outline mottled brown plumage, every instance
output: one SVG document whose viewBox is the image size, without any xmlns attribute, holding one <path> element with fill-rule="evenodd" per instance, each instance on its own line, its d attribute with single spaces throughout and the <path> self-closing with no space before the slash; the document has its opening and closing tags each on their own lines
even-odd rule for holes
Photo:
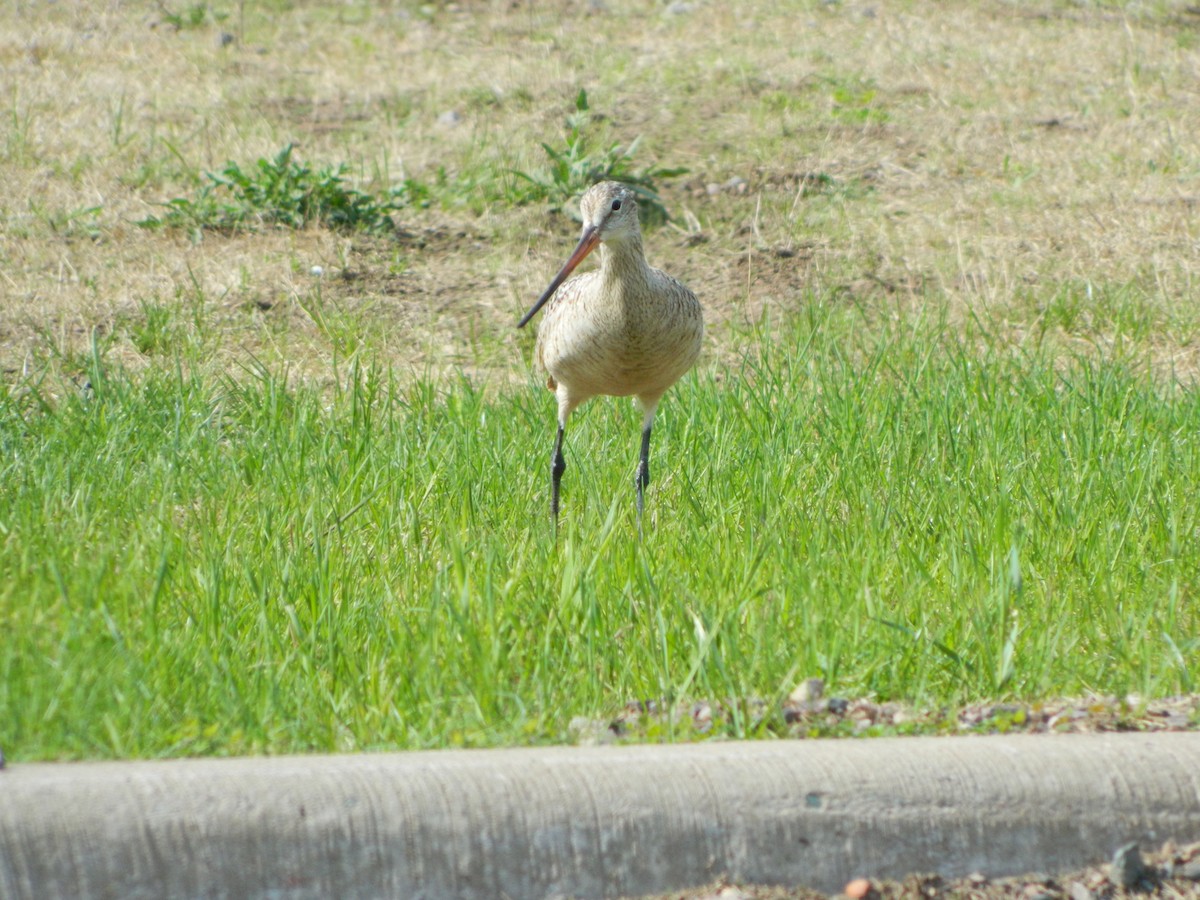
<svg viewBox="0 0 1200 900">
<path fill-rule="evenodd" d="M 702 309 L 695 295 L 679 281 L 646 263 L 638 221 L 636 195 L 629 187 L 613 182 L 604 182 L 591 187 L 580 200 L 584 231 L 574 253 L 518 326 L 523 326 L 545 305 L 535 350 L 535 361 L 548 375 L 547 385 L 558 399 L 558 431 L 552 466 L 552 512 L 557 521 L 560 477 L 565 466 L 561 446 L 567 418 L 580 404 L 596 395 L 636 396 L 643 410 L 642 454 L 635 479 L 640 530 L 644 488 L 649 482 L 648 458 L 650 434 L 657 405 L 665 392 L 694 365 L 701 348 L 703 333 Z M 565 280 L 597 244 L 601 257 L 600 269 Z"/>
</svg>

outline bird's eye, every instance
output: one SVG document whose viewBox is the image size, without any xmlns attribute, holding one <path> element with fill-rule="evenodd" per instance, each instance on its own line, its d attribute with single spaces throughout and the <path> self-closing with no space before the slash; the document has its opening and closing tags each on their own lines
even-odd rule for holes
<svg viewBox="0 0 1200 900">
<path fill-rule="evenodd" d="M 614 212 L 620 210 L 621 206 L 621 200 L 614 200 L 612 203 L 611 208 Z"/>
</svg>

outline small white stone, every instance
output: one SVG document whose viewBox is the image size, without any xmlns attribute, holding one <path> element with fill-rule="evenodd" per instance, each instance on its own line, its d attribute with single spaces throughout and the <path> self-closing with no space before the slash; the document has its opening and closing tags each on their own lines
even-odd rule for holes
<svg viewBox="0 0 1200 900">
<path fill-rule="evenodd" d="M 789 701 L 799 704 L 813 703 L 820 700 L 824 693 L 824 683 L 822 679 L 816 677 L 807 679 L 799 684 L 789 695 Z"/>
<path fill-rule="evenodd" d="M 323 275 L 324 270 L 322 266 L 318 265 L 313 265 L 310 270 L 310 271 L 313 276 L 319 276 Z"/>
</svg>

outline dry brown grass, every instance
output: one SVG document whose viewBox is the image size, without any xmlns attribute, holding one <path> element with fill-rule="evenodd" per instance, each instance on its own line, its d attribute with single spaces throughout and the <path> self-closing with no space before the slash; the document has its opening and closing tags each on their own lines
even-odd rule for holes
<svg viewBox="0 0 1200 900">
<path fill-rule="evenodd" d="M 94 2 L 15 4 L 0 13 L 0 198 L 0 365 L 8 377 L 49 364 L 69 370 L 96 339 L 110 359 L 138 368 L 155 354 L 134 334 L 149 305 L 177 311 L 177 338 L 217 365 L 233 366 L 250 353 L 314 374 L 359 346 L 397 366 L 438 373 L 454 367 L 522 374 L 527 352 L 511 324 L 569 248 L 573 225 L 534 206 L 514 208 L 487 191 L 542 163 L 541 140 L 558 145 L 576 91 L 586 87 L 612 141 L 646 135 L 637 162 L 690 167 L 663 195 L 681 226 L 658 231 L 647 241 L 654 261 L 695 285 L 717 324 L 798 309 L 813 292 L 837 291 L 880 309 L 942 303 L 957 317 L 978 316 L 1018 340 L 1051 338 L 1072 346 L 1125 340 L 1181 374 L 1200 370 L 1195 303 L 1200 251 L 1200 17 L 1182 3 L 991 2 L 695 3 L 679 15 L 629 0 L 512 4 L 246 3 L 244 27 L 235 0 L 212 0 L 211 10 L 229 17 L 178 31 L 147 5 Z M 404 213 L 398 241 L 315 229 L 188 237 L 134 225 L 171 197 L 190 196 L 202 172 L 271 155 L 290 140 L 312 164 L 348 162 L 364 190 L 406 177 L 433 183 L 441 167 L 460 191 L 444 190 L 435 208 Z M 719 350 L 735 332 L 717 325 L 711 339 Z M 706 190 L 735 177 L 746 179 L 745 189 Z M 452 109 L 462 117 L 456 126 L 438 119 Z"/>
</svg>

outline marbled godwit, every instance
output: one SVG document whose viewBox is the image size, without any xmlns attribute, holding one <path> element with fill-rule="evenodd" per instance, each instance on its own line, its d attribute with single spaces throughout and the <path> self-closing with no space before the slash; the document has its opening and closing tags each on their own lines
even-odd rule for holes
<svg viewBox="0 0 1200 900">
<path fill-rule="evenodd" d="M 650 483 L 649 450 L 653 421 L 660 398 L 697 361 L 703 334 L 702 308 L 694 294 L 680 282 L 645 262 L 634 191 L 625 185 L 605 181 L 593 186 L 580 198 L 583 232 L 576 248 L 544 293 L 517 325 L 522 328 L 550 300 L 536 339 L 535 360 L 548 373 L 547 387 L 555 393 L 558 404 L 558 429 L 553 451 L 551 511 L 557 524 L 561 478 L 566 465 L 561 451 L 568 416 L 578 406 L 595 395 L 636 396 L 644 413 L 640 458 L 635 477 L 638 526 L 641 531 L 645 487 Z M 601 249 L 601 268 L 564 281 L 598 244 Z"/>
</svg>

